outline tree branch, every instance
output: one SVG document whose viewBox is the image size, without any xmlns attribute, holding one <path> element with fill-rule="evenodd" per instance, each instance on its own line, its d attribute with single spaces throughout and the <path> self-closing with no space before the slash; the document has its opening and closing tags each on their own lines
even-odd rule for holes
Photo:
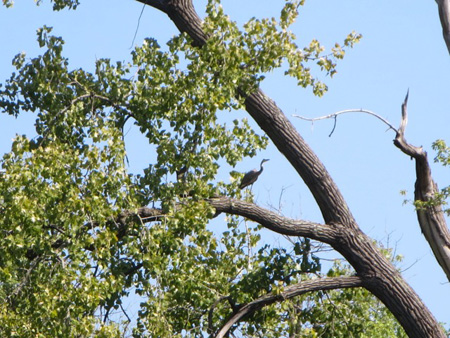
<svg viewBox="0 0 450 338">
<path fill-rule="evenodd" d="M 361 278 L 357 276 L 350 276 L 348 277 L 322 278 L 305 281 L 286 287 L 281 293 L 271 293 L 263 296 L 243 306 L 227 320 L 215 337 L 218 338 L 223 338 L 232 326 L 238 322 L 244 317 L 253 313 L 268 305 L 298 296 L 308 292 L 323 290 L 327 290 L 348 288 L 359 287 L 363 286 L 363 282 Z"/>
<path fill-rule="evenodd" d="M 240 200 L 232 199 L 225 197 L 208 199 L 208 203 L 218 211 L 236 215 L 240 215 L 260 224 L 266 228 L 278 233 L 289 236 L 302 236 L 330 244 L 336 242 L 339 232 L 339 228 L 328 225 L 301 220 L 295 220 L 284 217 L 260 207 L 254 204 Z"/>
<path fill-rule="evenodd" d="M 450 282 L 450 234 L 441 204 L 430 203 L 425 206 L 416 206 L 416 212 L 421 229 L 432 250 L 434 255 L 444 271 Z M 432 202 L 438 192 L 438 188 L 432 178 L 431 171 L 428 161 L 426 152 L 420 147 L 416 147 L 408 143 L 405 138 L 404 134 L 407 122 L 407 106 L 408 94 L 402 106 L 402 119 L 394 143 L 401 151 L 415 159 L 416 167 L 415 201 L 424 202 Z"/>
</svg>

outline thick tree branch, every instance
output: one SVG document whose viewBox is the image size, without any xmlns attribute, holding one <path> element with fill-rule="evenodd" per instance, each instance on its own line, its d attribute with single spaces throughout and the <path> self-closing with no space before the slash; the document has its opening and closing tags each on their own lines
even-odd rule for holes
<svg viewBox="0 0 450 338">
<path fill-rule="evenodd" d="M 341 289 L 346 288 L 361 287 L 363 283 L 362 279 L 357 276 L 352 276 L 348 277 L 322 278 L 305 281 L 287 287 L 280 293 L 271 293 L 261 297 L 243 306 L 227 320 L 215 337 L 218 338 L 223 338 L 232 326 L 238 322 L 244 317 L 250 315 L 255 312 L 266 306 L 292 298 L 303 294 L 309 292 L 324 290 Z"/>
<path fill-rule="evenodd" d="M 224 197 L 209 199 L 208 202 L 219 212 L 223 212 L 231 214 L 238 215 L 248 218 L 255 222 L 260 224 L 266 228 L 278 233 L 289 236 L 299 236 L 306 237 L 326 243 L 336 243 L 339 232 L 339 227 L 335 227 L 327 225 L 301 220 L 295 220 L 284 217 L 260 207 L 254 204 L 240 200 L 232 199 Z"/>
<path fill-rule="evenodd" d="M 450 281 L 450 234 L 441 205 L 432 203 L 430 205 L 424 206 L 417 206 L 416 212 L 421 229 L 433 252 L 437 260 L 446 274 L 448 280 Z M 420 147 L 416 147 L 408 143 L 405 138 L 404 134 L 407 122 L 407 104 L 408 94 L 402 106 L 402 120 L 395 139 L 394 143 L 401 151 L 415 159 L 416 167 L 415 201 L 426 202 L 432 202 L 438 192 L 437 186 L 433 180 L 431 174 L 431 170 L 428 161 L 426 152 Z"/>
<path fill-rule="evenodd" d="M 444 39 L 449 52 L 450 54 L 450 0 L 436 0 L 436 1 L 438 5 L 439 16 L 442 28 L 443 34 Z"/>
</svg>

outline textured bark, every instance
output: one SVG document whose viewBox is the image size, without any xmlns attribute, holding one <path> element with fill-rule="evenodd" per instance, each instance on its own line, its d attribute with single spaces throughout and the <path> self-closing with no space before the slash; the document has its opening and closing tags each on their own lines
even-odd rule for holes
<svg viewBox="0 0 450 338">
<path fill-rule="evenodd" d="M 432 249 L 433 253 L 446 275 L 450 282 L 450 234 L 441 205 L 439 204 L 425 207 L 420 207 L 416 210 L 418 219 L 422 232 Z M 407 143 L 404 134 L 407 122 L 407 101 L 408 97 L 407 95 L 402 106 L 402 120 L 401 125 L 397 133 L 394 143 L 401 151 L 415 159 L 416 167 L 415 201 L 426 202 L 432 201 L 435 196 L 439 191 L 431 175 L 431 170 L 428 161 L 426 152 L 420 147 L 416 147 Z"/>
<path fill-rule="evenodd" d="M 442 28 L 443 33 L 443 37 L 449 52 L 450 54 L 450 0 L 436 0 L 438 7 L 439 16 Z"/>
<path fill-rule="evenodd" d="M 289 220 L 249 203 L 225 199 L 211 199 L 210 203 L 220 212 L 225 212 L 244 216 L 255 221 L 272 230 L 283 234 L 307 236 L 328 243 L 346 258 L 354 268 L 365 287 L 381 300 L 394 315 L 410 337 L 444 337 L 444 333 L 435 319 L 414 291 L 403 279 L 396 269 L 381 253 L 370 238 L 364 234 L 356 223 L 342 195 L 324 166 L 276 104 L 260 90 L 247 96 L 237 87 L 238 93 L 244 96 L 246 109 L 252 117 L 265 132 L 302 178 L 312 193 L 323 215 L 325 225 L 307 222 Z M 206 42 L 206 36 L 201 28 L 201 21 L 195 12 L 191 0 L 173 0 L 161 1 L 137 0 L 145 4 L 159 3 L 155 7 L 165 12 L 180 30 L 188 34 L 199 47 Z"/>
<path fill-rule="evenodd" d="M 217 211 L 246 217 L 262 225 L 266 228 L 283 235 L 292 236 L 299 236 L 306 237 L 326 243 L 330 244 L 335 242 L 339 235 L 339 228 L 323 224 L 300 220 L 295 220 L 284 217 L 260 207 L 252 203 L 224 197 L 219 198 L 214 198 L 209 200 L 210 205 L 214 207 Z"/>
</svg>

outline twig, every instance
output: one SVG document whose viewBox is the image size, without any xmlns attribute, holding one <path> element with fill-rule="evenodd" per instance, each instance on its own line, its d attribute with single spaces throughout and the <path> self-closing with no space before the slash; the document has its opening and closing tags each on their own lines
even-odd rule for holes
<svg viewBox="0 0 450 338">
<path fill-rule="evenodd" d="M 133 47 L 139 28 L 141 19 L 145 8 L 145 4 L 144 4 L 141 11 L 140 16 L 139 16 L 137 25 L 133 39 L 131 45 L 129 49 L 131 49 Z"/>
</svg>

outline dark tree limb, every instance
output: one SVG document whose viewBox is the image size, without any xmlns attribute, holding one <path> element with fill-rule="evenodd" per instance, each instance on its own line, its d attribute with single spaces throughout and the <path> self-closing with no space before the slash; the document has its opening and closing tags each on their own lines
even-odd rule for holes
<svg viewBox="0 0 450 338">
<path fill-rule="evenodd" d="M 347 288 L 361 287 L 363 283 L 362 279 L 357 276 L 350 276 L 346 277 L 322 278 L 305 281 L 292 285 L 288 286 L 280 293 L 271 293 L 263 296 L 239 308 L 239 310 L 230 317 L 215 336 L 217 338 L 223 338 L 234 324 L 240 321 L 244 317 L 250 315 L 264 307 L 274 303 L 283 301 L 303 294 L 309 292 L 324 290 L 340 289 Z"/>
<path fill-rule="evenodd" d="M 334 243 L 338 240 L 340 229 L 329 225 L 300 220 L 295 220 L 284 217 L 260 207 L 254 204 L 240 200 L 232 199 L 225 197 L 221 197 L 208 200 L 211 206 L 220 212 L 242 216 L 262 225 L 266 228 L 280 234 L 297 237 L 297 236 L 306 237 L 329 244 Z"/>
<path fill-rule="evenodd" d="M 434 255 L 444 271 L 450 282 L 450 234 L 441 204 L 431 203 L 425 206 L 418 205 L 416 209 L 418 220 L 422 231 L 432 250 Z M 416 166 L 415 201 L 422 202 L 432 202 L 436 195 L 439 191 L 436 184 L 432 179 L 430 166 L 427 158 L 427 154 L 422 147 L 416 147 L 408 143 L 405 138 L 404 134 L 407 122 L 407 106 L 408 94 L 402 106 L 402 119 L 394 143 L 401 151 L 415 159 Z"/>
<path fill-rule="evenodd" d="M 442 28 L 443 33 L 443 37 L 449 52 L 450 54 L 450 0 L 436 0 L 436 1 L 438 5 L 439 16 Z"/>
</svg>

